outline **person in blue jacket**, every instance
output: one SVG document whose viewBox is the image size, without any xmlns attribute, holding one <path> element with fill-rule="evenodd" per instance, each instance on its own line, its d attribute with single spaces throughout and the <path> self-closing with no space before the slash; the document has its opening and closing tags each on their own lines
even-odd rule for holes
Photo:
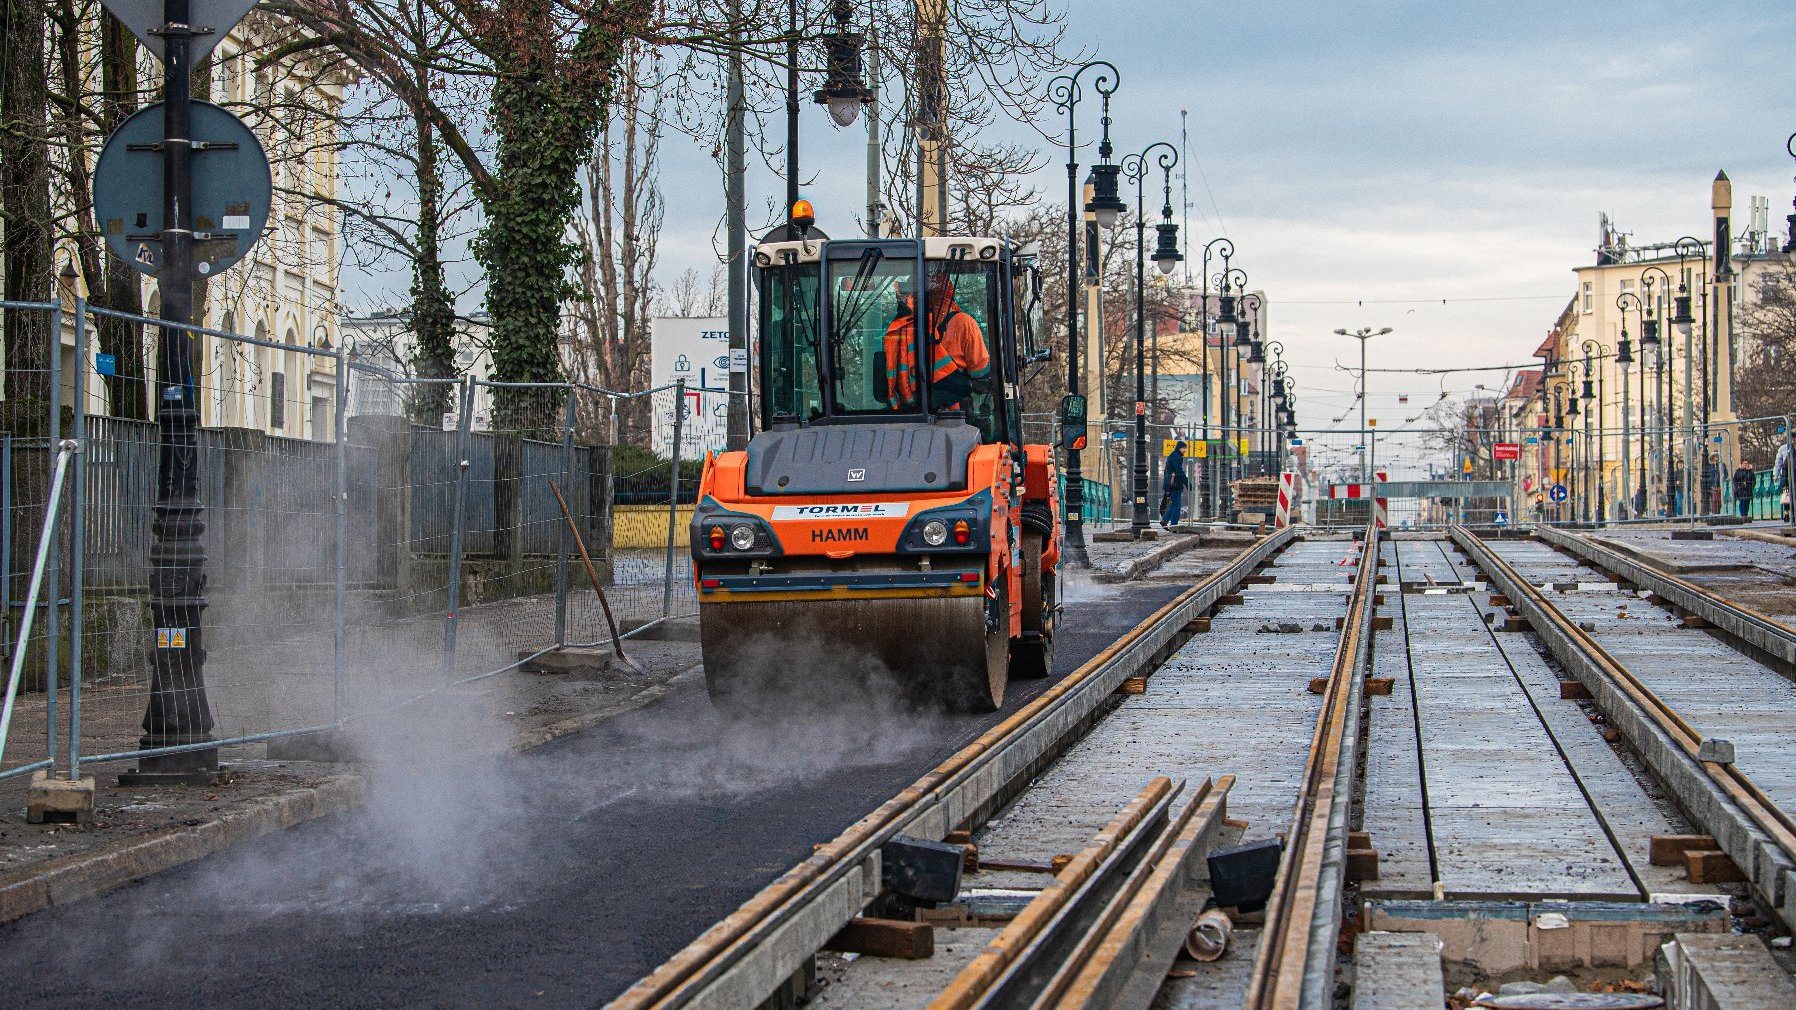
<svg viewBox="0 0 1796 1010">
<path fill-rule="evenodd" d="M 1182 514 L 1182 495 L 1189 482 L 1185 469 L 1184 441 L 1179 441 L 1165 460 L 1163 473 L 1162 524 L 1169 527 L 1178 524 Z"/>
</svg>

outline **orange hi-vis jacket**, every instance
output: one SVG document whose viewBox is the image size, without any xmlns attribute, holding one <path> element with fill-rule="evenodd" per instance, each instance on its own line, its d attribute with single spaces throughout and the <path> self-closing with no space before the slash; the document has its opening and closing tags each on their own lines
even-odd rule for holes
<svg viewBox="0 0 1796 1010">
<path fill-rule="evenodd" d="M 978 322 L 953 302 L 950 294 L 945 311 L 933 314 L 928 351 L 931 358 L 931 382 L 940 385 L 960 371 L 970 379 L 984 378 L 989 372 L 990 360 Z M 893 405 L 915 402 L 918 394 L 917 365 L 915 355 L 916 342 L 913 338 L 915 317 L 914 302 L 911 298 L 912 310 L 901 315 L 888 326 L 884 339 L 888 388 Z M 958 402 L 935 404 L 938 409 L 964 407 Z"/>
</svg>

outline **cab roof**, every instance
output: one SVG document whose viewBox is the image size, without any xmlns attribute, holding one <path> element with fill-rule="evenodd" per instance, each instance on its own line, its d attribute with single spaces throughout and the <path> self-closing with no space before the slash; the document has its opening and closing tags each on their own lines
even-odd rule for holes
<svg viewBox="0 0 1796 1010">
<path fill-rule="evenodd" d="M 996 261 L 1006 244 L 1003 240 L 987 237 L 950 236 L 923 238 L 925 260 L 947 260 L 962 257 L 970 261 Z M 802 263 L 819 261 L 825 239 L 812 240 L 769 242 L 754 246 L 754 262 L 760 266 L 770 266 L 779 263 L 795 262 Z M 915 241 L 914 239 L 885 239 L 850 238 L 829 240 L 840 243 L 856 242 Z"/>
</svg>

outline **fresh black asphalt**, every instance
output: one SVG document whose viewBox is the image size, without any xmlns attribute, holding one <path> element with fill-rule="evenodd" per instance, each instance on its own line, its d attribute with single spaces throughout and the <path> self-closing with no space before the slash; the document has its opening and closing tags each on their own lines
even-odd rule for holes
<svg viewBox="0 0 1796 1010">
<path fill-rule="evenodd" d="M 0 1005 L 19 1007 L 596 1007 L 616 995 L 794 864 L 1003 717 L 820 709 L 770 731 L 726 723 L 695 686 L 641 711 L 520 755 L 494 760 L 457 760 L 462 740 L 432 739 L 376 766 L 368 808 L 271 835 L 107 895 L 0 927 Z M 1184 587 L 1161 584 L 1129 587 L 1068 605 L 1057 646 L 1056 675 L 1069 673 Z M 1012 682 L 1004 712 L 1013 711 L 1050 681 Z"/>
</svg>

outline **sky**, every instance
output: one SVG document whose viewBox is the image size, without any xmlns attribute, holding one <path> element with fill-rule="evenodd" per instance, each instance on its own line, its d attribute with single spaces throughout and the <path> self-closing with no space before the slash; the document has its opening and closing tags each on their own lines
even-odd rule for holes
<svg viewBox="0 0 1796 1010">
<path fill-rule="evenodd" d="M 1221 233 L 1237 246 L 1234 262 L 1267 297 L 1270 338 L 1282 342 L 1297 385 L 1301 427 L 1327 427 L 1354 404 L 1354 378 L 1336 363 L 1357 367 L 1358 345 L 1335 328 L 1394 327 L 1368 347 L 1371 368 L 1445 368 L 1525 363 L 1573 292 L 1573 267 L 1593 262 L 1601 211 L 1640 244 L 1708 233 L 1710 181 L 1723 168 L 1734 182 L 1736 231 L 1743 229 L 1749 195 L 1770 197 L 1773 230 L 1781 236 L 1796 188 L 1784 143 L 1796 124 L 1789 85 L 1796 6 L 1787 0 L 1712 3 L 1604 2 L 1181 2 L 1055 0 L 1067 9 L 1067 46 L 1115 62 L 1123 78 L 1113 107 L 1118 154 L 1161 140 L 1179 143 L 1180 109 L 1188 112 L 1187 209 L 1193 248 Z M 721 237 L 722 181 L 710 144 L 673 136 L 664 149 L 663 187 L 669 196 L 661 248 L 664 284 L 690 265 L 708 273 Z M 802 117 L 803 174 L 825 230 L 847 234 L 864 200 L 864 129 L 838 129 L 808 99 Z M 1374 373 L 1370 378 L 1369 414 L 1391 428 L 1445 391 L 1463 396 L 1479 382 L 1500 385 L 1503 372 L 1432 376 Z M 756 163 L 748 179 L 751 213 L 783 194 L 783 181 Z M 1063 200 L 1064 158 L 1051 150 L 1037 181 L 1045 201 Z M 1049 147 L 1031 126 L 1000 122 L 991 133 Z M 1081 107 L 1080 138 L 1096 138 L 1093 104 Z"/>
</svg>

